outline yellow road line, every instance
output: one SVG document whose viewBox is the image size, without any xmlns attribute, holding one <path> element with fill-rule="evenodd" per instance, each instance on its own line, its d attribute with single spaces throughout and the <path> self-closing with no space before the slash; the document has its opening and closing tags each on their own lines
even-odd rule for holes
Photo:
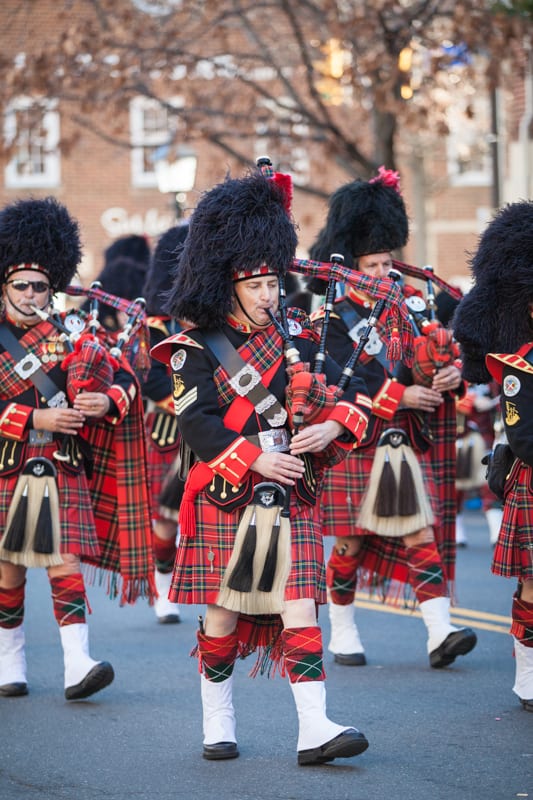
<svg viewBox="0 0 533 800">
<path fill-rule="evenodd" d="M 462 625 L 470 625 L 479 629 L 508 634 L 511 623 L 511 618 L 504 616 L 476 610 L 459 608 L 451 608 L 451 619 L 452 623 Z M 355 602 L 356 607 L 374 611 L 404 616 L 416 617 L 421 618 L 421 613 L 419 611 L 392 605 L 385 604 L 379 600 L 374 600 L 370 599 L 364 600 L 358 597 Z"/>
</svg>

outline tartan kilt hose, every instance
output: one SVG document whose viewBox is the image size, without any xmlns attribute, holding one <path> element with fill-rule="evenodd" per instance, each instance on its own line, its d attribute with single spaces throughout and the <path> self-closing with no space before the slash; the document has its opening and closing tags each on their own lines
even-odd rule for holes
<svg viewBox="0 0 533 800">
<path fill-rule="evenodd" d="M 236 533 L 243 509 L 230 514 L 219 510 L 205 498 L 205 492 L 200 492 L 195 501 L 196 534 L 193 538 L 181 536 L 178 547 L 169 599 L 173 602 L 185 604 L 211 604 L 216 602 L 224 573 L 231 556 Z M 315 507 L 299 504 L 291 504 L 291 568 L 285 590 L 285 600 L 310 598 L 320 605 L 326 603 L 326 591 L 323 541 Z"/>
<path fill-rule="evenodd" d="M 56 465 L 59 507 L 60 537 L 60 553 L 70 553 L 86 557 L 98 558 L 100 551 L 95 525 L 92 503 L 85 473 L 74 474 L 66 473 L 52 456 L 57 449 L 57 442 L 48 445 L 32 446 L 28 444 L 26 454 L 27 459 L 38 456 L 47 458 Z M 19 475 L 15 474 L 0 479 L 0 532 L 4 532 L 10 505 Z"/>
<path fill-rule="evenodd" d="M 491 570 L 494 574 L 506 577 L 515 577 L 522 580 L 533 579 L 533 468 L 520 461 L 516 461 L 507 483 L 502 523 L 498 540 L 494 550 Z"/>
</svg>

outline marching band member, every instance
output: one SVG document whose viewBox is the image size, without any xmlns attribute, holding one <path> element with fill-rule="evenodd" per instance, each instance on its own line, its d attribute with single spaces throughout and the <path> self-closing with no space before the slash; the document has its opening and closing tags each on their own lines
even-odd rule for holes
<svg viewBox="0 0 533 800">
<path fill-rule="evenodd" d="M 525 710 L 533 711 L 533 437 L 531 409 L 533 397 L 533 267 L 531 259 L 533 244 L 533 201 L 524 201 L 508 205 L 497 213 L 480 238 L 477 250 L 471 259 L 471 268 L 475 282 L 474 287 L 461 302 L 454 316 L 454 333 L 462 349 L 464 378 L 473 383 L 487 383 L 492 377 L 501 388 L 501 408 L 505 434 L 515 459 L 505 476 L 503 519 L 493 554 L 491 569 L 494 574 L 518 580 L 513 598 L 511 634 L 514 642 L 515 678 L 513 689 Z"/>
<path fill-rule="evenodd" d="M 198 633 L 205 759 L 229 759 L 238 755 L 232 699 L 232 675 L 236 658 L 259 649 L 263 670 L 280 662 L 289 679 L 299 718 L 297 756 L 299 765 L 319 764 L 359 754 L 369 746 L 366 737 L 356 729 L 334 723 L 327 717 L 321 631 L 317 623 L 317 605 L 325 602 L 323 547 L 314 504 L 324 468 L 325 452 L 341 453 L 357 445 L 365 429 L 370 404 L 363 381 L 354 378 L 340 401 L 326 410 L 321 421 L 303 427 L 292 438 L 286 402 L 287 376 L 284 361 L 284 341 L 271 317 L 279 311 L 279 279 L 292 263 L 296 246 L 296 232 L 289 215 L 289 186 L 282 175 L 272 178 L 253 174 L 241 179 L 228 179 L 204 195 L 190 221 L 189 232 L 179 261 L 168 311 L 191 326 L 154 348 L 153 355 L 172 366 L 174 404 L 181 435 L 194 456 L 180 509 L 180 536 L 170 598 L 180 603 L 208 604 L 205 622 Z M 302 311 L 288 310 L 288 329 L 303 363 L 312 361 L 318 345 Z M 328 357 L 326 364 L 328 382 L 337 381 L 341 370 Z"/>
<path fill-rule="evenodd" d="M 57 621 L 64 654 L 65 697 L 70 701 L 88 697 L 113 682 L 113 668 L 107 661 L 96 661 L 89 656 L 85 585 L 80 562 L 106 568 L 114 548 L 111 539 L 99 541 L 86 472 L 93 457 L 82 432 L 108 422 L 119 426 L 129 406 L 134 385 L 129 373 L 106 362 L 109 378 L 106 390 L 84 392 L 68 404 L 69 388 L 67 373 L 62 367 L 68 349 L 63 336 L 47 317 L 54 293 L 65 290 L 82 258 L 78 224 L 54 198 L 13 202 L 0 212 L 0 272 L 2 284 L 2 315 L 0 328 L 0 518 L 2 534 L 0 538 L 0 695 L 7 697 L 27 694 L 24 623 L 24 600 L 27 567 L 47 567 L 51 588 L 54 614 Z M 139 585 L 152 579 L 140 551 L 131 546 L 128 550 L 130 574 L 116 576 L 116 582 L 131 601 L 142 591 Z"/>
<path fill-rule="evenodd" d="M 443 668 L 476 646 L 476 634 L 469 628 L 458 629 L 451 625 L 449 587 L 453 579 L 455 548 L 454 528 L 455 394 L 461 387 L 461 371 L 451 362 L 437 371 L 430 363 L 429 377 L 424 377 L 427 365 L 420 361 L 417 368 L 420 378 L 402 362 L 393 368 L 385 354 L 385 340 L 379 322 L 366 346 L 359 373 L 365 378 L 373 403 L 371 419 L 363 444 L 327 473 L 321 504 L 323 534 L 336 537 L 327 568 L 331 633 L 329 648 L 338 664 L 353 666 L 366 665 L 366 655 L 354 617 L 354 601 L 357 585 L 379 586 L 390 600 L 410 586 L 417 600 L 428 633 L 427 648 L 431 668 Z M 342 186 L 332 195 L 327 221 L 311 250 L 311 257 L 321 260 L 331 251 L 344 253 L 345 263 L 372 277 L 385 277 L 393 265 L 392 251 L 407 244 L 408 222 L 404 203 L 400 194 L 397 174 L 380 168 L 379 176 L 367 182 L 360 180 Z M 350 286 L 345 296 L 336 300 L 330 322 L 326 348 L 338 363 L 343 363 L 357 344 L 371 309 L 370 297 Z M 312 317 L 320 325 L 323 309 Z M 322 291 L 313 280 L 309 287 Z"/>
<path fill-rule="evenodd" d="M 163 624 L 174 624 L 180 622 L 179 606 L 168 599 L 176 551 L 177 527 L 177 514 L 184 483 L 176 473 L 179 466 L 180 439 L 172 395 L 172 385 L 169 365 L 152 358 L 151 368 L 142 388 L 146 406 L 145 419 L 148 475 L 152 500 L 153 540 L 156 584 L 158 595 L 154 608 L 157 620 Z M 188 222 L 171 227 L 161 236 L 155 248 L 142 293 L 146 300 L 151 347 L 179 331 L 179 323 L 162 310 L 165 294 L 172 287 L 171 273 L 176 261 L 178 249 L 182 246 L 188 231 Z"/>
</svg>

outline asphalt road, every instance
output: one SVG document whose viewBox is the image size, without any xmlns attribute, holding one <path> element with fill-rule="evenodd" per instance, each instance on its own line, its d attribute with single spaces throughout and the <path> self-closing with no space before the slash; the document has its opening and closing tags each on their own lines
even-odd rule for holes
<svg viewBox="0 0 533 800">
<path fill-rule="evenodd" d="M 533 715 L 524 711 L 511 690 L 514 674 L 512 643 L 508 632 L 513 582 L 491 576 L 489 535 L 480 512 L 467 512 L 468 546 L 458 552 L 457 619 L 469 623 L 478 632 L 478 647 L 446 670 L 430 670 L 425 649 L 425 630 L 418 615 L 402 609 L 393 610 L 363 596 L 358 602 L 357 620 L 367 652 L 368 666 L 353 668 L 338 666 L 326 655 L 328 712 L 335 721 L 358 726 L 371 742 L 368 751 L 356 758 L 318 767 L 296 766 L 297 719 L 290 691 L 285 679 L 248 678 L 249 662 L 238 662 L 235 673 L 235 701 L 241 757 L 228 762 L 208 762 L 201 758 L 201 715 L 197 663 L 188 656 L 194 644 L 198 607 L 184 607 L 180 626 L 160 626 L 146 603 L 120 609 L 99 587 L 89 588 L 92 656 L 112 661 L 117 677 L 112 685 L 89 700 L 69 704 L 63 697 L 62 657 L 45 571 L 31 570 L 28 581 L 26 621 L 29 697 L 0 699 L 0 800 L 257 800 L 500 800 L 533 797 Z M 320 613 L 326 641 L 329 627 L 325 607 Z"/>
</svg>

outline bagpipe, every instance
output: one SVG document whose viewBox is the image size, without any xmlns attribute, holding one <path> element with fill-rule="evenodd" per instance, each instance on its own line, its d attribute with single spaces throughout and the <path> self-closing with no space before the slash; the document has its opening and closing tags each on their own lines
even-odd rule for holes
<svg viewBox="0 0 533 800">
<path fill-rule="evenodd" d="M 63 370 L 67 373 L 67 397 L 71 403 L 79 392 L 106 392 L 113 383 L 113 376 L 123 358 L 128 357 L 128 345 L 134 341 L 136 335 L 145 344 L 137 348 L 138 360 L 132 364 L 137 372 L 148 371 L 150 364 L 148 354 L 149 350 L 144 298 L 138 298 L 131 302 L 103 291 L 99 281 L 94 281 L 88 289 L 71 285 L 66 288 L 65 293 L 70 296 L 84 296 L 89 298 L 90 304 L 88 316 L 76 309 L 69 311 L 62 317 L 54 308 L 48 311 L 33 307 L 36 313 L 55 327 L 60 333 L 60 340 L 64 342 L 68 352 L 61 365 Z M 105 332 L 98 319 L 99 303 L 104 303 L 126 313 L 127 319 L 121 331 L 112 338 Z"/>
<path fill-rule="evenodd" d="M 426 286 L 426 301 L 413 290 L 405 299 L 414 333 L 414 356 L 412 366 L 413 379 L 415 383 L 428 387 L 432 385 L 433 377 L 436 371 L 453 364 L 459 359 L 459 348 L 453 337 L 453 332 L 445 327 L 437 318 L 434 284 L 438 286 L 455 300 L 460 300 L 462 294 L 460 290 L 449 285 L 435 274 L 432 267 L 426 266 L 420 269 L 397 261 L 392 261 L 403 274 L 422 280 Z"/>
</svg>

